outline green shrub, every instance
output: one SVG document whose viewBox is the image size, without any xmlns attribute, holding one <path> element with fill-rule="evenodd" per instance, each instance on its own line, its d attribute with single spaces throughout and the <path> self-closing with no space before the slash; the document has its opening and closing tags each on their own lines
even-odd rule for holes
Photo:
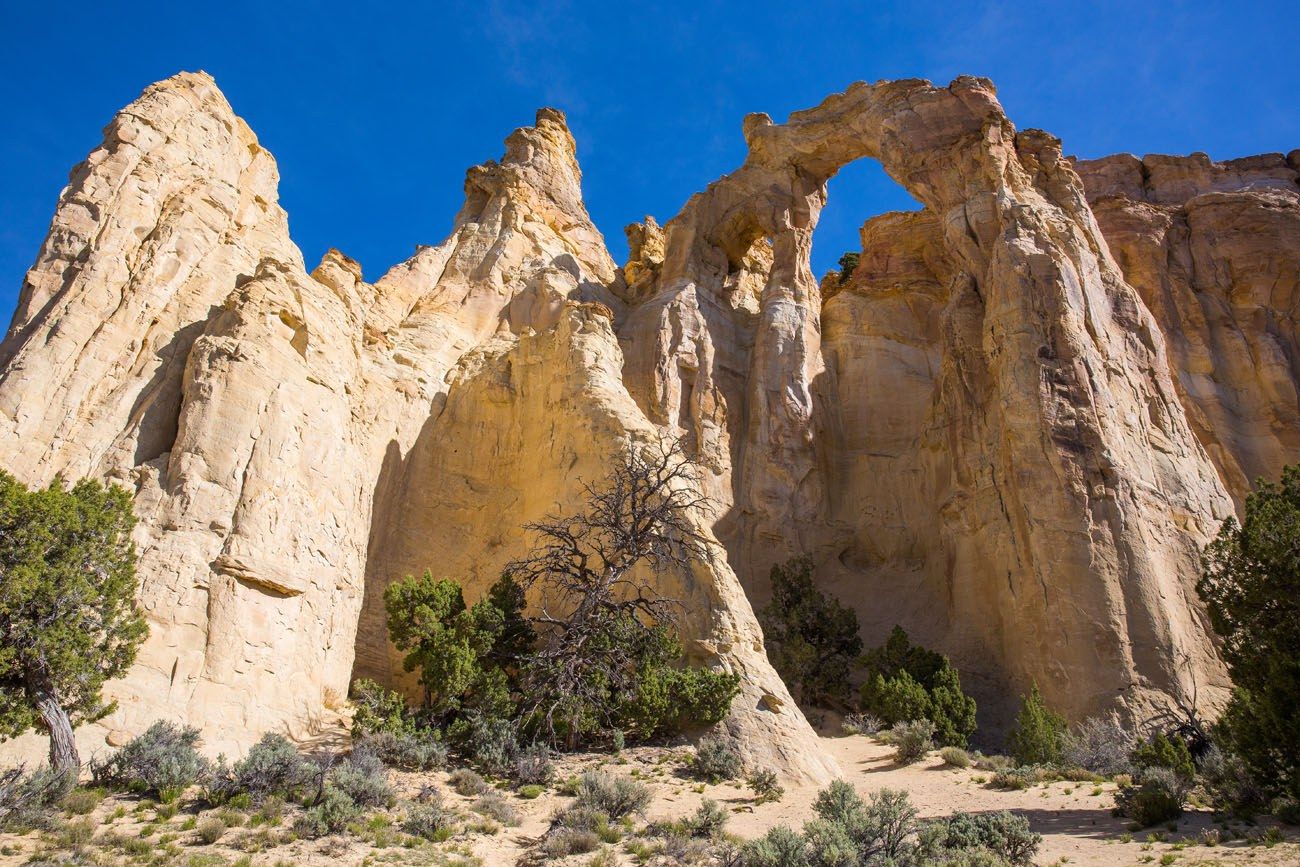
<svg viewBox="0 0 1300 867">
<path fill-rule="evenodd" d="M 208 816 L 199 820 L 196 827 L 197 836 L 204 844 L 211 845 L 221 839 L 227 829 L 226 823 L 217 816 Z"/>
<path fill-rule="evenodd" d="M 187 788 L 196 783 L 208 768 L 208 763 L 196 749 L 201 734 L 197 728 L 178 726 L 168 721 L 157 721 L 143 733 L 126 744 L 102 764 L 91 762 L 92 777 L 98 785 L 140 794 L 154 794 L 166 803 L 175 799 Z"/>
<path fill-rule="evenodd" d="M 841 729 L 844 735 L 875 735 L 885 726 L 884 722 L 878 717 L 873 714 L 858 712 L 846 714 L 841 725 Z"/>
<path fill-rule="evenodd" d="M 646 785 L 627 777 L 621 777 L 601 771 L 591 771 L 583 774 L 578 781 L 575 806 L 597 810 L 605 814 L 613 821 L 628 815 L 642 813 L 650 803 L 652 793 Z"/>
<path fill-rule="evenodd" d="M 727 716 L 732 701 L 739 691 L 739 675 L 695 667 L 675 668 L 655 664 L 642 673 L 632 699 L 619 710 L 619 720 L 641 741 L 711 726 Z M 621 726 L 614 731 L 624 734 Z"/>
<path fill-rule="evenodd" d="M 920 760 L 935 746 L 933 739 L 935 725 L 928 720 L 922 719 L 898 724 L 892 728 L 897 749 L 895 760 L 901 764 L 910 764 Z"/>
<path fill-rule="evenodd" d="M 1300 825 L 1300 800 L 1286 796 L 1275 798 L 1270 806 L 1270 813 L 1279 821 L 1288 825 Z"/>
<path fill-rule="evenodd" d="M 106 794 L 104 790 L 99 788 L 77 788 L 70 792 L 59 802 L 59 806 L 66 812 L 72 815 L 86 815 L 92 812 L 103 800 Z"/>
<path fill-rule="evenodd" d="M 868 652 L 863 658 L 866 678 L 860 697 L 863 709 L 890 724 L 927 719 L 935 724 L 935 733 L 939 744 L 964 747 L 976 727 L 976 702 L 962 691 L 959 674 L 945 656 L 912 644 L 904 630 L 895 625 L 885 644 Z"/>
<path fill-rule="evenodd" d="M 326 786 L 319 801 L 304 812 L 294 824 L 294 831 L 301 837 L 316 838 L 338 833 L 344 830 L 351 821 L 360 815 L 361 810 L 347 794 L 332 786 Z"/>
<path fill-rule="evenodd" d="M 520 817 L 518 812 L 512 804 L 497 791 L 489 791 L 477 799 L 471 807 L 475 812 L 490 818 L 505 826 L 516 826 L 520 824 Z"/>
<path fill-rule="evenodd" d="M 1028 695 L 1022 697 L 1021 708 L 1009 739 L 1011 753 L 1020 765 L 1052 764 L 1060 761 L 1066 728 L 1065 719 L 1047 707 L 1035 682 Z"/>
<path fill-rule="evenodd" d="M 760 804 L 780 801 L 784 794 L 784 789 L 779 783 L 777 773 L 770 769 L 759 769 L 750 774 L 747 780 L 747 784 L 754 793 L 756 802 Z"/>
<path fill-rule="evenodd" d="M 1229 517 L 1203 555 L 1204 573 L 1196 588 L 1207 606 L 1214 629 L 1223 638 L 1222 651 L 1235 689 L 1218 723 L 1231 751 L 1239 755 L 1255 779 L 1275 793 L 1300 799 L 1300 693 L 1300 665 L 1296 665 L 1296 649 L 1300 644 L 1300 574 L 1295 553 L 1300 549 L 1300 466 L 1285 467 L 1279 484 L 1262 483 L 1247 497 L 1242 524 Z"/>
<path fill-rule="evenodd" d="M 355 749 L 363 749 L 375 755 L 386 765 L 408 771 L 425 771 L 445 767 L 447 759 L 447 747 L 437 737 L 437 732 L 427 729 L 417 729 L 412 731 L 397 733 L 383 730 L 367 734 L 355 741 Z"/>
<path fill-rule="evenodd" d="M 372 753 L 363 750 L 355 751 L 349 758 L 331 770 L 330 780 L 334 787 L 345 794 L 359 807 L 380 808 L 393 806 L 396 800 L 395 793 L 387 778 L 386 766 Z"/>
<path fill-rule="evenodd" d="M 862 649 L 857 617 L 854 611 L 821 591 L 816 585 L 812 560 L 805 556 L 773 567 L 770 574 L 772 594 L 770 603 L 758 612 L 768 655 L 774 667 L 802 705 L 842 700 L 848 696 L 850 672 Z"/>
<path fill-rule="evenodd" d="M 269 796 L 275 795 L 290 800 L 298 798 L 317 778 L 320 769 L 302 757 L 292 743 L 280 733 L 266 733 L 244 758 L 235 764 L 227 788 L 230 794 L 247 793 L 256 804 Z"/>
<path fill-rule="evenodd" d="M 1198 778 L 1215 809 L 1244 817 L 1250 817 L 1263 810 L 1268 802 L 1267 792 L 1259 785 L 1239 756 L 1225 752 L 1218 746 L 1211 746 L 1200 759 L 1198 769 Z"/>
<path fill-rule="evenodd" d="M 1190 784 L 1195 776 L 1196 768 L 1186 744 L 1181 738 L 1176 737 L 1171 738 L 1162 732 L 1158 732 L 1147 741 L 1139 744 L 1134 749 L 1130 758 L 1132 765 L 1139 770 L 1158 767 L 1170 770 L 1186 783 Z"/>
<path fill-rule="evenodd" d="M 839 268 L 838 283 L 842 285 L 848 281 L 860 262 L 860 253 L 853 251 L 848 251 L 838 261 Z"/>
<path fill-rule="evenodd" d="M 467 768 L 462 768 L 454 771 L 449 775 L 448 782 L 457 793 L 463 796 L 473 796 L 482 794 L 491 788 L 484 778 L 474 771 Z"/>
<path fill-rule="evenodd" d="M 1115 795 L 1116 813 L 1133 819 L 1140 827 L 1147 827 L 1175 819 L 1181 815 L 1188 790 L 1188 783 L 1173 770 L 1162 766 L 1151 766 L 1140 770 L 1133 785 L 1120 789 Z"/>
<path fill-rule="evenodd" d="M 786 826 L 778 825 L 767 832 L 764 836 L 746 843 L 741 849 L 739 859 L 743 867 L 811 867 L 809 848 L 803 837 L 797 832 Z"/>
<path fill-rule="evenodd" d="M 698 743 L 691 767 L 692 774 L 699 779 L 715 784 L 738 778 L 742 770 L 742 764 L 739 756 L 726 741 L 719 738 L 705 738 Z"/>
<path fill-rule="evenodd" d="M 520 750 L 515 758 L 512 776 L 517 785 L 524 786 L 535 785 L 541 787 L 548 786 L 554 777 L 554 766 L 551 760 L 549 747 L 541 742 Z"/>
<path fill-rule="evenodd" d="M 403 735 L 413 733 L 415 725 L 408 710 L 404 697 L 396 691 L 387 689 L 370 679 L 358 679 L 351 684 L 350 699 L 355 709 L 352 725 L 352 737 L 357 738 L 382 732 L 392 735 Z"/>
<path fill-rule="evenodd" d="M 526 800 L 532 800 L 537 798 L 546 791 L 543 786 L 534 784 L 519 786 L 517 793 Z"/>
<path fill-rule="evenodd" d="M 512 771 L 514 762 L 520 750 L 517 738 L 518 726 L 514 721 L 502 717 L 485 715 L 476 711 L 470 711 L 451 724 L 448 729 L 448 736 L 457 746 L 459 754 L 471 762 L 482 772 L 492 777 L 505 777 Z"/>
<path fill-rule="evenodd" d="M 438 798 L 429 802 L 413 806 L 402 819 L 401 828 L 405 833 L 428 840 L 437 842 L 448 839 L 454 831 L 457 819 L 456 813 L 446 808 Z"/>
<path fill-rule="evenodd" d="M 979 853 L 990 853 L 1004 864 L 1030 866 L 1041 842 L 1042 836 L 1031 831 L 1027 819 L 1005 811 L 979 814 L 957 813 L 951 816 L 922 823 L 918 842 L 918 861 L 924 864 L 950 863 Z"/>
<path fill-rule="evenodd" d="M 74 781 L 70 775 L 47 767 L 42 767 L 29 774 L 20 766 L 0 771 L 0 830 L 23 833 L 35 828 L 48 828 L 54 825 L 56 804 L 70 792 Z"/>
<path fill-rule="evenodd" d="M 542 844 L 542 852 L 550 859 L 558 859 L 573 855 L 589 853 L 594 851 L 601 846 L 600 837 L 593 831 L 577 828 L 561 827 L 555 829 L 547 835 Z"/>
<path fill-rule="evenodd" d="M 692 815 L 681 821 L 682 829 L 690 837 L 706 839 L 715 839 L 722 836 L 729 817 L 727 811 L 714 800 L 706 798 Z"/>
<path fill-rule="evenodd" d="M 966 750 L 955 747 L 944 747 L 940 752 L 941 757 L 946 765 L 959 768 L 969 768 L 972 762 L 970 754 Z"/>
</svg>

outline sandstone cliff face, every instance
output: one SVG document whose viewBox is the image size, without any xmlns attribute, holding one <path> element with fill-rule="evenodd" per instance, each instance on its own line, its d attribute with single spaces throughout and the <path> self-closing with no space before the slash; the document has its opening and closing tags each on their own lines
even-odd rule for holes
<svg viewBox="0 0 1300 867">
<path fill-rule="evenodd" d="M 1300 398 L 1297 393 L 1300 352 L 1295 321 L 1300 281 L 1300 151 L 1214 163 L 1202 154 L 1185 157 L 1123 155 L 1076 163 L 1095 215 L 1125 276 L 1140 293 L 1168 337 L 1170 359 L 1191 423 L 1239 505 L 1256 478 L 1273 478 L 1300 453 Z"/>
<path fill-rule="evenodd" d="M 583 207 L 575 144 L 560 113 L 549 109 L 507 139 L 503 159 L 470 169 L 452 235 L 367 284 L 357 263 L 332 250 L 309 275 L 276 203 L 275 164 L 204 74 L 182 74 L 154 86 L 118 116 L 64 193 L 0 354 L 0 463 L 30 484 L 89 473 L 136 490 L 143 601 L 153 629 L 135 670 L 113 689 L 122 709 L 82 738 L 118 740 L 161 716 L 202 724 L 210 747 L 234 752 L 270 728 L 304 738 L 328 726 L 354 674 L 402 685 L 400 662 L 386 641 L 381 593 L 401 575 L 433 567 L 479 594 L 524 547 L 523 523 L 568 509 L 622 447 L 686 434 L 716 506 L 695 516 L 720 541 L 714 561 L 664 579 L 687 604 L 688 651 L 699 662 L 742 672 L 745 686 L 726 725 L 752 762 L 821 781 L 836 773 L 766 659 L 750 600 L 764 601 L 769 565 L 798 552 L 815 556 L 820 582 L 858 608 L 870 644 L 897 622 L 955 659 L 993 720 L 1031 680 L 1073 717 L 1112 708 L 1137 714 L 1194 685 L 1209 699 L 1226 684 L 1192 590 L 1198 551 L 1254 476 L 1294 459 L 1297 405 L 1289 311 L 1297 280 L 1295 160 L 1137 166 L 1120 158 L 1072 167 L 1050 136 L 1013 129 L 987 81 L 861 83 L 780 125 L 759 114 L 745 119 L 746 163 L 690 200 L 674 220 L 629 226 L 630 261 L 618 270 Z M 882 215 L 864 226 L 862 263 L 846 281 L 813 279 L 808 258 L 828 179 L 845 163 L 874 157 L 926 206 L 920 213 Z"/>
</svg>

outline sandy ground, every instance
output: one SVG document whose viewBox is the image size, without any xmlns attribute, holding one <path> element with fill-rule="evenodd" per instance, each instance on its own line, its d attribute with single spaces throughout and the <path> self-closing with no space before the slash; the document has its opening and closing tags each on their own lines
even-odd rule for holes
<svg viewBox="0 0 1300 867">
<path fill-rule="evenodd" d="M 1263 834 L 1276 823 L 1263 819 L 1258 825 L 1233 824 L 1238 839 L 1210 847 L 1199 842 L 1202 831 L 1220 827 L 1207 811 L 1188 811 L 1173 830 L 1163 827 L 1131 832 L 1125 820 L 1112 817 L 1114 784 L 1056 782 L 1018 791 L 996 790 L 982 781 L 988 772 L 944 766 L 937 753 L 912 766 L 899 766 L 892 760 L 893 748 L 866 737 L 825 738 L 824 746 L 837 760 L 846 778 L 864 795 L 884 787 L 906 790 L 923 818 L 954 813 L 1009 810 L 1026 817 L 1044 839 L 1036 863 L 1111 866 L 1153 864 L 1217 864 L 1300 865 L 1300 829 L 1281 827 L 1284 840 L 1267 846 Z M 107 798 L 88 818 L 96 836 L 87 847 L 92 857 L 74 864 L 148 864 L 147 854 L 132 860 L 119 846 L 106 845 L 109 835 L 150 840 L 154 853 L 172 852 L 172 858 L 153 862 L 206 867 L 235 863 L 244 856 L 254 865 L 460 864 L 513 865 L 546 831 L 551 815 L 572 800 L 551 789 L 532 801 L 509 795 L 521 815 L 521 824 L 491 833 L 463 833 L 446 842 L 407 848 L 392 831 L 293 842 L 256 851 L 267 835 L 264 829 L 230 828 L 216 845 L 201 845 L 194 830 L 184 831 L 185 809 L 165 822 L 132 799 Z M 747 787 L 729 784 L 703 787 L 683 774 L 686 749 L 635 748 L 614 759 L 609 756 L 569 756 L 557 763 L 561 778 L 598 766 L 642 779 L 656 792 L 647 820 L 669 819 L 691 814 L 705 798 L 712 798 L 732 812 L 727 831 L 744 838 L 756 837 L 779 823 L 797 827 L 810 818 L 817 786 L 789 787 L 780 802 L 757 805 Z M 52 852 L 58 844 L 35 833 L 22 836 L 0 835 L 0 865 L 23 864 L 37 851 Z M 399 794 L 406 801 L 431 781 L 443 790 L 446 801 L 469 812 L 473 798 L 462 798 L 447 787 L 445 774 L 395 774 Z M 620 865 L 638 863 L 620 844 L 609 847 Z M 583 854 L 563 863 L 587 864 L 593 856 Z M 390 815 L 397 820 L 405 807 L 400 804 Z M 121 807 L 127 815 L 112 818 Z"/>
</svg>

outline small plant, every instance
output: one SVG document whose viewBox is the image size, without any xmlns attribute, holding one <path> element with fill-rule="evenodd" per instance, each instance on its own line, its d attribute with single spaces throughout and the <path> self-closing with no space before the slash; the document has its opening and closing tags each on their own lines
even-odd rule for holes
<svg viewBox="0 0 1300 867">
<path fill-rule="evenodd" d="M 549 747 L 543 743 L 537 743 L 520 750 L 514 761 L 513 776 L 517 784 L 547 786 L 554 778 L 554 766 L 551 760 Z"/>
<path fill-rule="evenodd" d="M 355 750 L 363 749 L 375 755 L 387 766 L 410 771 L 426 771 L 445 767 L 448 749 L 429 729 L 409 732 L 378 731 L 364 735 L 355 742 Z"/>
<path fill-rule="evenodd" d="M 260 803 L 269 796 L 276 795 L 286 799 L 296 799 L 317 777 L 319 768 L 302 758 L 291 742 L 279 733 L 267 733 L 250 750 L 244 759 L 236 763 L 230 776 L 223 787 L 230 795 L 248 794 L 254 803 Z"/>
<path fill-rule="evenodd" d="M 1134 770 L 1130 757 L 1137 740 L 1135 733 L 1121 724 L 1117 716 L 1112 714 L 1105 717 L 1089 717 L 1065 734 L 1062 741 L 1061 759 L 1066 765 L 1083 768 L 1094 773 L 1109 777 L 1123 773 L 1130 773 Z"/>
<path fill-rule="evenodd" d="M 740 758 L 727 742 L 713 738 L 705 738 L 699 742 L 691 767 L 692 773 L 698 778 L 713 784 L 739 777 L 742 769 Z"/>
<path fill-rule="evenodd" d="M 884 726 L 883 721 L 871 713 L 853 712 L 846 715 L 841 724 L 841 729 L 844 734 L 849 736 L 860 735 L 876 735 Z"/>
<path fill-rule="evenodd" d="M 1176 736 L 1171 738 L 1161 731 L 1145 742 L 1139 744 L 1133 751 L 1131 757 L 1132 764 L 1139 769 L 1162 767 L 1171 771 L 1188 785 L 1195 778 L 1196 768 L 1185 741 Z"/>
<path fill-rule="evenodd" d="M 593 831 L 576 828 L 562 827 L 554 830 L 546 836 L 541 848 L 545 856 L 550 859 L 559 859 L 573 855 L 589 853 L 599 849 L 601 842 L 599 836 Z"/>
<path fill-rule="evenodd" d="M 963 853 L 986 852 L 996 857 L 996 863 L 1015 865 L 1031 865 L 1042 839 L 1040 835 L 1031 831 L 1028 820 L 1005 811 L 977 814 L 957 813 L 945 818 L 925 822 L 920 830 L 918 844 L 919 863 L 982 863 L 972 858 L 965 860 L 958 857 Z"/>
<path fill-rule="evenodd" d="M 70 775 L 44 766 L 29 774 L 20 766 L 0 772 L 0 828 L 21 833 L 36 828 L 50 827 L 54 821 L 54 806 L 69 793 L 73 782 Z"/>
<path fill-rule="evenodd" d="M 380 808 L 393 806 L 396 799 L 394 791 L 387 778 L 387 772 L 381 760 L 374 754 L 364 750 L 354 752 L 348 759 L 331 770 L 330 779 L 335 788 L 347 795 L 358 807 Z"/>
<path fill-rule="evenodd" d="M 429 841 L 438 842 L 446 840 L 454 833 L 457 816 L 454 811 L 448 809 L 437 799 L 414 806 L 408 811 L 401 824 L 401 829 L 406 833 Z"/>
<path fill-rule="evenodd" d="M 300 836 L 311 838 L 316 838 L 338 833 L 344 830 L 350 822 L 360 814 L 360 809 L 347 794 L 332 786 L 326 786 L 318 802 L 306 810 L 294 824 L 294 832 Z"/>
<path fill-rule="evenodd" d="M 934 724 L 927 720 L 916 720 L 897 724 L 892 728 L 896 738 L 897 751 L 894 759 L 901 764 L 911 764 L 923 758 L 934 746 L 933 737 L 935 729 Z"/>
<path fill-rule="evenodd" d="M 491 788 L 484 778 L 472 769 L 461 768 L 452 772 L 448 778 L 448 784 L 460 795 L 469 797 L 483 794 Z"/>
<path fill-rule="evenodd" d="M 592 771 L 583 774 L 578 781 L 575 806 L 588 808 L 602 812 L 612 820 L 617 820 L 629 815 L 642 813 L 651 801 L 651 790 L 644 784 L 627 777 L 620 777 L 601 771 Z"/>
<path fill-rule="evenodd" d="M 517 794 L 522 798 L 526 800 L 532 800 L 538 798 L 545 790 L 543 786 L 535 784 L 520 786 L 517 790 Z"/>
<path fill-rule="evenodd" d="M 197 836 L 204 844 L 211 845 L 221 839 L 227 829 L 226 823 L 216 816 L 210 816 L 202 819 L 197 823 L 196 830 Z"/>
<path fill-rule="evenodd" d="M 518 812 L 512 804 L 497 792 L 491 791 L 477 799 L 471 808 L 476 812 L 507 826 L 517 826 L 521 821 Z"/>
<path fill-rule="evenodd" d="M 1035 682 L 1028 695 L 1022 697 L 1022 706 L 1009 739 L 1012 754 L 1020 765 L 1052 764 L 1060 761 L 1066 727 L 1065 719 L 1047 707 Z"/>
<path fill-rule="evenodd" d="M 1149 827 L 1181 816 L 1189 784 L 1171 769 L 1159 766 L 1151 766 L 1140 771 L 1133 785 L 1120 789 L 1115 795 L 1116 813 L 1131 818 L 1139 827 Z"/>
<path fill-rule="evenodd" d="M 139 794 L 155 794 L 164 802 L 175 800 L 187 788 L 195 783 L 208 770 L 208 763 L 197 750 L 200 734 L 198 728 L 178 726 L 168 721 L 158 721 L 115 753 L 103 764 L 91 763 L 92 776 L 96 784 Z"/>
<path fill-rule="evenodd" d="M 958 768 L 966 768 L 970 767 L 972 760 L 970 754 L 965 750 L 958 747 L 944 747 L 940 752 L 941 757 L 946 765 Z"/>
<path fill-rule="evenodd" d="M 744 844 L 740 851 L 740 863 L 746 867 L 805 867 L 810 863 L 808 845 L 799 833 L 784 825 L 778 825 L 767 832 L 764 836 Z M 855 861 L 843 861 L 842 864 L 853 864 Z"/>
<path fill-rule="evenodd" d="M 105 796 L 105 790 L 97 788 L 77 788 L 65 796 L 60 803 L 63 810 L 69 814 L 79 816 L 89 814 L 101 803 Z"/>
<path fill-rule="evenodd" d="M 747 784 L 754 793 L 756 802 L 760 804 L 780 801 L 784 794 L 784 789 L 779 783 L 776 772 L 770 769 L 759 769 L 750 774 L 747 780 Z"/>
<path fill-rule="evenodd" d="M 359 679 L 351 685 L 351 701 L 355 709 L 352 726 L 353 737 L 358 738 L 380 732 L 396 735 L 405 735 L 413 733 L 415 729 L 404 699 L 400 693 L 387 689 L 370 679 Z"/>
</svg>

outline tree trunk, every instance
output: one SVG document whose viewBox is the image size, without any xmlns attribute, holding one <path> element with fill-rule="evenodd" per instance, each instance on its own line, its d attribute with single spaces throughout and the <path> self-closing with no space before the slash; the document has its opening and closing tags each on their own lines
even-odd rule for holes
<svg viewBox="0 0 1300 867">
<path fill-rule="evenodd" d="M 61 772 L 75 784 L 80 772 L 80 760 L 73 734 L 73 730 L 69 717 L 62 707 L 57 696 L 52 690 L 40 689 L 35 692 L 35 705 L 50 736 L 50 749 L 49 758 L 52 769 Z"/>
</svg>

